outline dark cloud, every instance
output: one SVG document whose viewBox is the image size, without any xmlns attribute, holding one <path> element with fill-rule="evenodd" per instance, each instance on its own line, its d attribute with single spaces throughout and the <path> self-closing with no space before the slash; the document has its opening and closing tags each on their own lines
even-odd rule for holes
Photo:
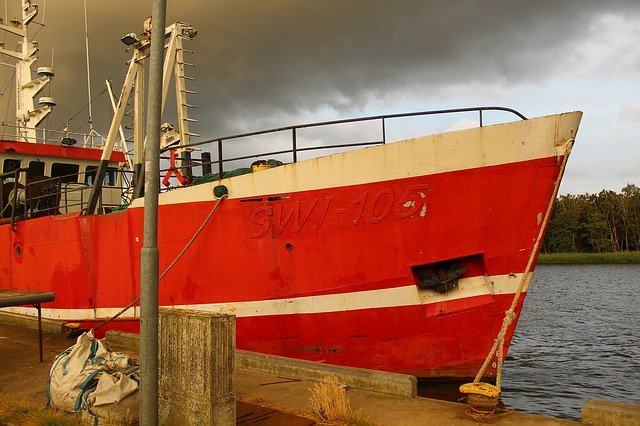
<svg viewBox="0 0 640 426">
<path fill-rule="evenodd" d="M 565 62 L 574 54 L 574 45 L 589 35 L 594 20 L 605 13 L 640 14 L 640 3 L 635 0 L 602 2 L 594 0 L 550 1 L 474 1 L 374 0 L 312 1 L 290 0 L 249 1 L 169 1 L 168 22 L 179 20 L 191 23 L 200 33 L 188 47 L 196 52 L 191 60 L 197 67 L 189 71 L 198 81 L 190 86 L 199 93 L 189 100 L 200 106 L 197 115 L 201 123 L 195 131 L 209 136 L 256 128 L 261 124 L 289 124 L 269 121 L 271 117 L 294 117 L 328 109 L 346 112 L 365 110 L 370 102 L 387 99 L 395 93 L 424 93 L 426 99 L 446 87 L 472 81 L 506 85 L 547 79 L 565 66 Z M 43 39 L 46 34 L 55 43 L 54 63 L 57 73 L 54 92 L 61 106 L 56 113 L 56 120 L 63 121 L 86 105 L 83 6 L 82 0 L 49 0 L 44 11 L 47 27 L 41 31 L 40 44 L 43 57 L 50 57 L 51 44 Z M 150 13 L 150 1 L 88 1 L 93 96 L 102 92 L 104 79 L 113 79 L 115 92 L 119 92 L 128 59 L 119 40 L 120 36 L 132 31 L 140 32 L 142 22 Z M 106 130 L 108 111 L 104 95 L 95 107 L 96 123 Z M 72 107 L 62 107 L 67 101 Z"/>
</svg>

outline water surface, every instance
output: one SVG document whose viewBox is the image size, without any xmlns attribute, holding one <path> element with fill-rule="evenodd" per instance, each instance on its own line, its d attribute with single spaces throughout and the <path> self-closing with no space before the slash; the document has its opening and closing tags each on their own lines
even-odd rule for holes
<svg viewBox="0 0 640 426">
<path fill-rule="evenodd" d="M 566 418 L 580 419 L 580 407 L 588 399 L 603 399 L 626 402 L 640 403 L 640 296 L 640 265 L 539 265 L 536 269 L 533 282 L 529 290 L 503 372 L 503 403 L 508 407 L 524 411 Z"/>
<path fill-rule="evenodd" d="M 503 370 L 501 403 L 508 409 L 579 420 L 581 406 L 589 399 L 602 399 L 640 404 L 640 269 L 640 265 L 539 265 L 536 269 Z M 455 401 L 460 400 L 462 396 L 457 390 L 461 382 L 426 381 L 420 383 L 419 396 Z"/>
</svg>

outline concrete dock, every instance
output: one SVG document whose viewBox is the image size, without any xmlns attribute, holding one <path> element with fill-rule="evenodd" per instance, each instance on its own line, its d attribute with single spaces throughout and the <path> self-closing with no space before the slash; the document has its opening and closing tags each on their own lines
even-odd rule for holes
<svg viewBox="0 0 640 426">
<path fill-rule="evenodd" d="M 313 414 L 310 400 L 315 382 L 313 378 L 331 374 L 344 378 L 351 407 L 364 419 L 371 424 L 382 425 L 413 425 L 432 424 L 465 425 L 476 423 L 489 423 L 503 425 L 551 425 L 576 424 L 576 422 L 512 411 L 502 413 L 490 419 L 476 420 L 467 415 L 468 405 L 442 401 L 408 395 L 412 380 L 405 382 L 401 375 L 382 376 L 368 370 L 348 369 L 343 373 L 340 367 L 321 365 L 319 374 L 308 367 L 314 364 L 278 357 L 274 359 L 258 354 L 240 352 L 236 357 L 235 381 L 237 401 L 237 423 L 311 425 L 318 421 Z M 45 324 L 44 343 L 44 363 L 38 361 L 38 341 L 36 332 L 29 328 L 29 322 L 17 326 L 4 315 L 0 315 L 0 390 L 15 396 L 27 397 L 43 404 L 46 402 L 45 385 L 51 363 L 56 354 L 73 345 L 75 341 L 67 339 L 60 324 L 53 322 Z M 136 335 L 117 335 L 109 334 L 107 339 L 114 350 L 137 356 Z M 362 390 L 372 386 L 376 391 Z"/>
</svg>

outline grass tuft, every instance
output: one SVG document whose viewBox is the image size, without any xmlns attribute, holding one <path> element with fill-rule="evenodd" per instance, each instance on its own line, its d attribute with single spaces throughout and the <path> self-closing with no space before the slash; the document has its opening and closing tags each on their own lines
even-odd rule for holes
<svg viewBox="0 0 640 426">
<path fill-rule="evenodd" d="M 326 423 L 343 424 L 365 426 L 372 426 L 373 424 L 359 413 L 352 410 L 346 393 L 347 387 L 339 383 L 337 376 L 328 376 L 318 383 L 311 389 L 312 395 L 310 399 L 312 410 L 315 416 L 322 422 Z"/>
<path fill-rule="evenodd" d="M 76 414 L 68 413 L 52 408 L 44 408 L 31 401 L 24 398 L 16 398 L 4 392 L 0 392 L 0 424 L 11 424 L 25 426 L 78 426 L 82 424 L 80 415 Z"/>
</svg>

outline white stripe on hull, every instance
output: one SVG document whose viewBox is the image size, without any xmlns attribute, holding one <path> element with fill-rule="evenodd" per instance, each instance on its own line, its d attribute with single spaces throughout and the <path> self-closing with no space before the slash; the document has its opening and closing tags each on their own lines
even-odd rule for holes
<svg viewBox="0 0 640 426">
<path fill-rule="evenodd" d="M 174 305 L 178 309 L 192 309 L 216 313 L 231 314 L 241 317 L 306 314 L 315 314 L 359 310 L 432 304 L 479 296 L 515 294 L 523 274 L 510 274 L 490 277 L 483 276 L 461 279 L 458 287 L 446 293 L 439 293 L 429 290 L 420 290 L 413 285 L 376 290 L 281 299 L 235 302 L 186 305 Z M 56 319 L 92 320 L 110 317 L 119 312 L 122 308 L 70 309 L 47 308 L 43 306 L 42 311 L 43 318 Z M 3 311 L 31 315 L 35 315 L 35 308 L 13 307 L 1 309 Z M 139 308 L 130 308 L 120 319 L 138 318 Z M 526 278 L 524 290 L 526 293 L 533 273 L 529 273 Z"/>
<path fill-rule="evenodd" d="M 159 201 L 161 205 L 212 200 L 212 187 L 221 183 L 228 187 L 230 198 L 239 198 L 355 185 L 499 165 L 565 155 L 568 146 L 566 142 L 574 138 L 582 113 L 574 112 L 497 125 L 427 136 L 308 160 L 271 169 L 239 176 L 212 183 L 183 188 L 161 194 Z M 144 199 L 134 200 L 131 207 L 142 207 Z"/>
</svg>

